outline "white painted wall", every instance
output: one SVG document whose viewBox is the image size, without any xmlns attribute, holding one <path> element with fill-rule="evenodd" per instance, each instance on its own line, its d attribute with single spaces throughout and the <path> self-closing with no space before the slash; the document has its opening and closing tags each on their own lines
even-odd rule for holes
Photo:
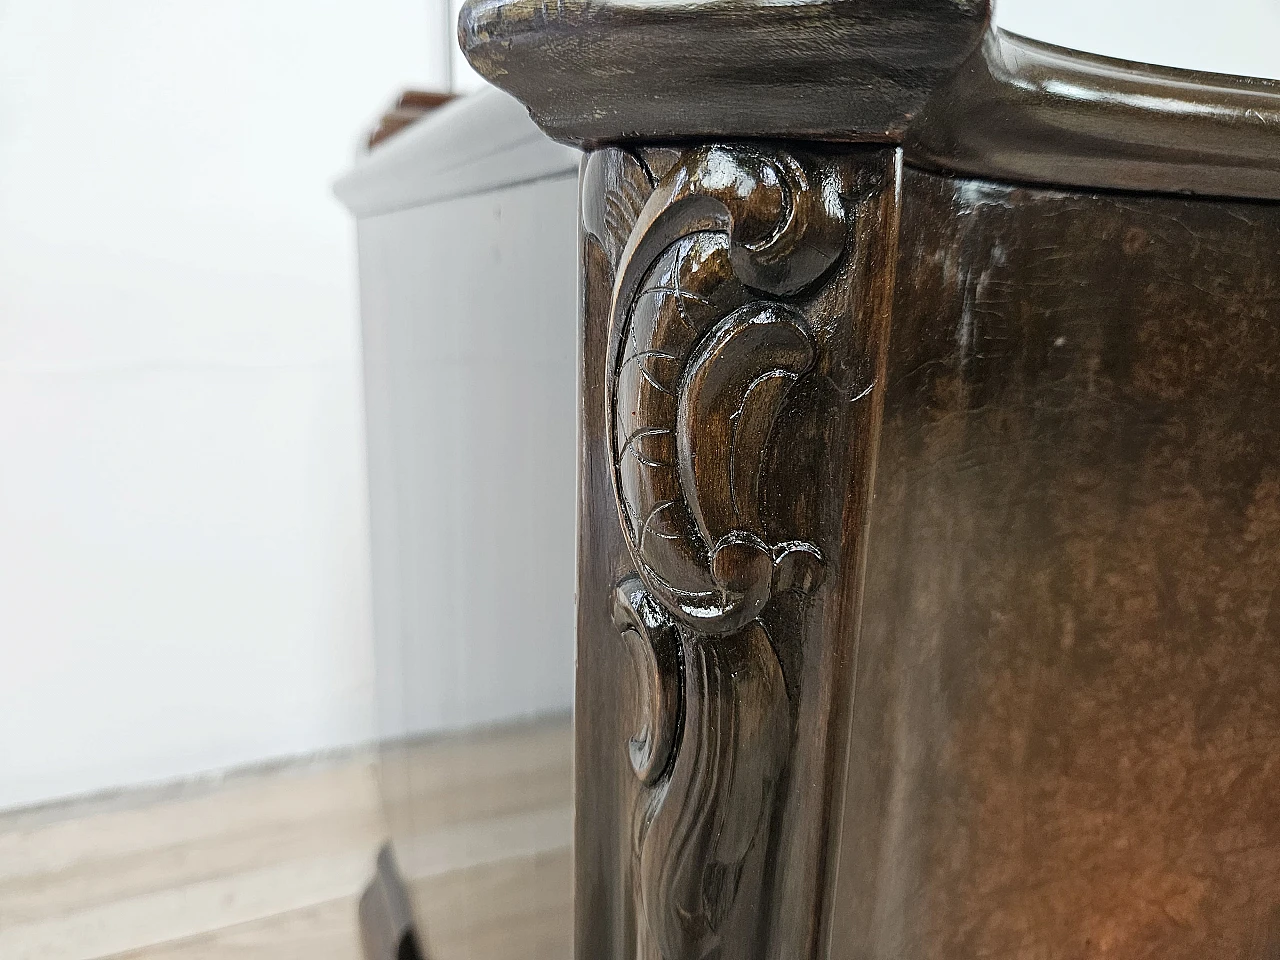
<svg viewBox="0 0 1280 960">
<path fill-rule="evenodd" d="M 215 4 L 161 0 L 0 0 L 0 807 L 358 742 L 372 733 L 367 544 L 352 228 L 327 186 L 347 165 L 357 135 L 401 87 L 443 83 L 450 28 L 441 0 L 230 0 Z M 1029 35 L 1107 54 L 1215 70 L 1278 75 L 1280 12 L 1273 0 L 1222 0 L 1207 14 L 1201 0 L 1000 0 L 999 23 Z M 454 57 L 459 88 L 478 83 Z"/>
<path fill-rule="evenodd" d="M 1280 5 L 1273 0 L 1221 0 L 1209 5 L 1200 0 L 1076 0 L 1067 4 L 1057 0 L 994 0 L 998 25 L 1013 32 L 1065 46 L 1106 56 L 1191 69 L 1280 79 Z"/>
<path fill-rule="evenodd" d="M 0 807 L 358 742 L 372 732 L 366 514 L 353 229 L 329 185 L 349 164 L 359 132 L 406 85 L 439 86 L 444 74 L 443 18 L 421 0 L 228 0 L 215 4 L 158 0 L 0 0 Z"/>
</svg>

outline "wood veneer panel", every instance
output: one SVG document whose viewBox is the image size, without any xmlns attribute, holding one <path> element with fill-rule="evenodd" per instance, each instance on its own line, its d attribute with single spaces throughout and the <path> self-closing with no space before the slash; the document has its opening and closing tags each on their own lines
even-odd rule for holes
<svg viewBox="0 0 1280 960">
<path fill-rule="evenodd" d="M 1280 949 L 1280 318 L 1280 206 L 1028 189 L 907 172 L 904 178 L 901 245 L 871 524 L 833 956 L 872 960 L 1014 956 L 1051 960 L 1105 957 L 1270 958 Z"/>
</svg>

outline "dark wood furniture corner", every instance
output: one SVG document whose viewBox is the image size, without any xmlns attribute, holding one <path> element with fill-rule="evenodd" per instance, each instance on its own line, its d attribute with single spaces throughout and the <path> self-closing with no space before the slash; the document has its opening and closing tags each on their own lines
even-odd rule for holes
<svg viewBox="0 0 1280 960">
<path fill-rule="evenodd" d="M 612 2 L 608 0 L 470 0 L 459 23 L 462 47 L 479 72 L 522 99 L 548 134 L 589 148 L 582 171 L 582 329 L 577 727 L 576 938 L 579 960 L 971 960 L 978 957 L 1270 960 L 1280 956 L 1280 200 L 1280 84 L 1107 61 L 998 32 L 983 0 Z"/>
</svg>

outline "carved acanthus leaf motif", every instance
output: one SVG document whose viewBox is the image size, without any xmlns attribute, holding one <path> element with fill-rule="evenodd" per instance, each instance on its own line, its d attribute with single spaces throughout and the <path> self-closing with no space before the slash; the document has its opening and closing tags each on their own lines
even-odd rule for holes
<svg viewBox="0 0 1280 960">
<path fill-rule="evenodd" d="M 585 187 L 581 201 L 581 215 L 585 231 L 601 245 L 611 267 L 616 265 L 645 203 L 655 187 L 649 169 L 635 154 L 617 147 L 594 151 L 587 156 L 583 180 Z"/>
<path fill-rule="evenodd" d="M 645 593 L 641 581 L 630 577 L 619 585 L 614 596 L 613 621 L 625 640 L 643 689 L 640 696 L 643 712 L 641 729 L 629 740 L 629 755 L 633 769 L 644 784 L 651 785 L 664 773 L 674 753 L 681 713 L 681 654 L 679 633 L 661 607 Z"/>
<path fill-rule="evenodd" d="M 779 585 L 812 583 L 820 551 L 797 537 L 774 543 L 760 514 L 760 477 L 773 426 L 791 387 L 813 364 L 815 346 L 804 315 L 796 308 L 758 294 L 790 295 L 809 285 L 832 265 L 843 249 L 845 223 L 836 183 L 811 173 L 789 154 L 750 147 L 711 146 L 688 151 L 660 182 L 640 212 L 620 260 L 613 300 L 609 426 L 620 514 L 627 540 L 646 586 L 685 626 L 704 634 L 736 632 L 759 615 Z"/>
<path fill-rule="evenodd" d="M 843 253 L 846 223 L 836 183 L 785 152 L 749 146 L 709 146 L 662 158 L 663 175 L 641 208 L 636 205 L 651 172 L 637 157 L 614 149 L 589 159 L 583 222 L 616 267 L 610 337 L 607 422 L 620 520 L 638 575 L 624 580 L 614 595 L 613 615 L 635 662 L 642 716 L 628 754 L 642 786 L 634 825 L 638 955 L 643 960 L 699 960 L 715 956 L 743 958 L 756 951 L 777 787 L 789 754 L 791 714 L 782 667 L 762 615 L 778 592 L 813 589 L 821 577 L 822 555 L 817 545 L 765 515 L 763 496 L 776 423 L 797 383 L 818 364 L 818 344 L 803 309 L 788 299 L 814 283 Z"/>
<path fill-rule="evenodd" d="M 778 779 L 784 766 L 790 738 L 788 705 L 782 671 L 765 627 L 757 620 L 733 635 L 700 638 L 682 630 L 684 674 L 682 733 L 675 764 L 653 791 L 642 797 L 637 823 L 637 874 L 641 913 L 647 924 L 639 933 L 641 958 L 693 960 L 720 955 L 739 956 L 752 939 L 765 875 L 766 836 Z"/>
</svg>

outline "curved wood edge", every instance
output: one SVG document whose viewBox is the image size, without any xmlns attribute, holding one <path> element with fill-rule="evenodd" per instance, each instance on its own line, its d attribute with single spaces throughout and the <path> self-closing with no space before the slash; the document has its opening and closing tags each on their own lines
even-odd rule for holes
<svg viewBox="0 0 1280 960">
<path fill-rule="evenodd" d="M 727 0 L 630 2 L 625 0 L 468 0 L 459 19 L 459 41 L 471 64 L 483 75 L 524 102 L 538 125 L 553 138 L 578 145 L 746 137 L 902 144 L 907 162 L 927 168 L 981 177 L 1074 187 L 1152 191 L 1280 200 L 1280 82 L 1152 66 L 1080 53 L 993 29 L 989 0 L 892 0 L 870 4 L 851 0 Z"/>
<path fill-rule="evenodd" d="M 1090 55 L 995 30 L 908 128 L 903 145 L 908 162 L 937 170 L 998 179 L 1091 188 L 1138 190 L 1280 200 L 1280 82 L 1174 69 Z"/>
<path fill-rule="evenodd" d="M 555 139 L 589 147 L 618 141 L 741 135 L 813 139 L 896 141 L 932 91 L 954 72 L 979 44 L 989 24 L 989 0 L 702 0 L 693 4 L 682 0 L 556 0 L 468 0 L 459 18 L 459 45 L 478 72 L 525 103 L 537 123 Z"/>
<path fill-rule="evenodd" d="M 900 164 L 896 149 L 792 150 L 786 144 L 691 145 L 674 157 L 661 148 L 596 150 L 584 164 L 578 643 L 578 712 L 592 722 L 577 725 L 576 952 L 580 960 L 818 959 L 828 952 L 848 732 L 866 530 L 893 285 Z"/>
</svg>

